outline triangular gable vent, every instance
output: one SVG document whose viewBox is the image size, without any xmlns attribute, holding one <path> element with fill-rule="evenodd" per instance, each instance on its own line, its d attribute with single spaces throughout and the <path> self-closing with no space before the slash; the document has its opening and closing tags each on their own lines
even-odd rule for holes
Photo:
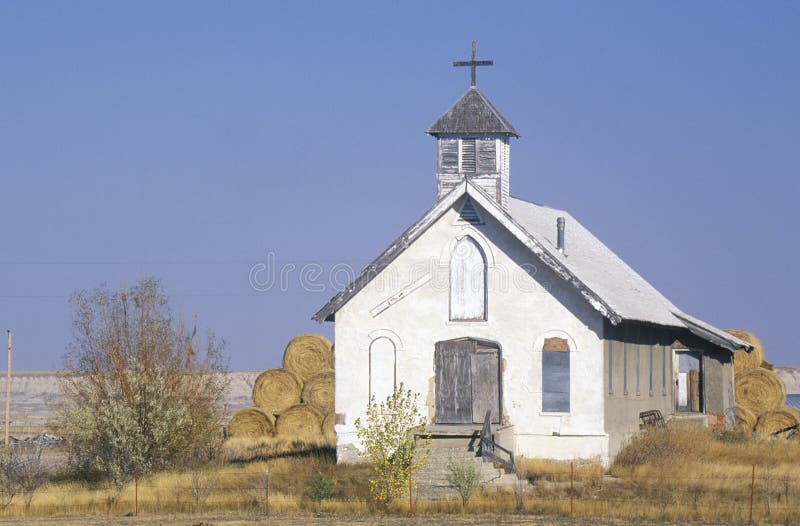
<svg viewBox="0 0 800 526">
<path fill-rule="evenodd" d="M 478 224 L 483 224 L 482 219 L 478 211 L 475 207 L 471 199 L 466 199 L 459 212 L 459 223 Z"/>
</svg>

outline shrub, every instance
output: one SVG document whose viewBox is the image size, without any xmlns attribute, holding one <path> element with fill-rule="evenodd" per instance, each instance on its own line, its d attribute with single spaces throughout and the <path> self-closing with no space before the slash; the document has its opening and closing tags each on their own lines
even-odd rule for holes
<svg viewBox="0 0 800 526">
<path fill-rule="evenodd" d="M 688 425 L 669 425 L 665 427 L 646 428 L 630 440 L 616 456 L 614 465 L 628 467 L 648 464 L 659 465 L 664 465 L 672 463 L 688 455 L 702 452 L 711 440 L 710 432 L 705 428 L 690 424 Z"/>
<path fill-rule="evenodd" d="M 373 465 L 373 475 L 369 482 L 370 493 L 375 503 L 383 510 L 387 510 L 394 499 L 405 492 L 412 474 L 420 469 L 427 459 L 427 453 L 420 448 L 414 433 L 415 429 L 424 428 L 426 421 L 418 407 L 419 395 L 405 389 L 402 382 L 387 399 L 378 403 L 373 396 L 367 409 L 365 421 L 356 418 L 355 424 L 357 435 Z"/>
<path fill-rule="evenodd" d="M 30 507 L 31 501 L 35 493 L 47 480 L 47 472 L 42 461 L 42 446 L 25 444 L 0 448 L 0 509 L 5 509 L 18 494 L 24 498 L 24 506 L 27 511 Z"/>
<path fill-rule="evenodd" d="M 307 481 L 308 489 L 308 494 L 311 499 L 318 502 L 330 498 L 333 492 L 334 486 L 334 480 L 320 472 L 317 472 L 310 475 Z"/>
<path fill-rule="evenodd" d="M 64 359 L 67 374 L 61 377 L 61 387 L 67 402 L 56 410 L 55 432 L 67 438 L 73 465 L 81 470 L 105 472 L 118 489 L 137 474 L 142 475 L 181 463 L 187 458 L 207 457 L 221 439 L 220 429 L 223 423 L 222 398 L 227 385 L 221 358 L 222 345 L 209 334 L 204 345 L 198 340 L 196 327 L 189 332 L 182 320 L 174 318 L 159 282 L 154 279 L 144 279 L 131 289 L 113 293 L 104 287 L 88 292 L 78 292 L 72 297 L 74 339 Z"/>
<path fill-rule="evenodd" d="M 457 461 L 451 458 L 448 462 L 447 469 L 448 467 L 447 479 L 450 484 L 456 488 L 462 500 L 462 506 L 466 506 L 470 496 L 479 482 L 479 471 L 473 463 L 466 461 Z"/>
</svg>

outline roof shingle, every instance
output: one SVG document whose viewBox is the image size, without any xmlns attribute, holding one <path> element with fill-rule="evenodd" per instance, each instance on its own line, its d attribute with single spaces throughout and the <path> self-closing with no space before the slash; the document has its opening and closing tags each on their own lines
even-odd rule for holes
<svg viewBox="0 0 800 526">
<path fill-rule="evenodd" d="M 520 137 L 515 129 L 499 112 L 484 95 L 479 92 L 476 87 L 470 87 L 468 91 L 443 115 L 432 124 L 427 133 L 436 136 L 442 134 L 502 134 L 510 136 Z"/>
</svg>

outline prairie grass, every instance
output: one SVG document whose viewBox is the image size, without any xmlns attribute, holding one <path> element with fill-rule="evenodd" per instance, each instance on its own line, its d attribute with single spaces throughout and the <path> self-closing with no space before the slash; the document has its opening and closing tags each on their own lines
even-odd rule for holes
<svg viewBox="0 0 800 526">
<path fill-rule="evenodd" d="M 754 439 L 743 435 L 717 434 L 702 427 L 671 426 L 665 429 L 647 430 L 630 441 L 607 471 L 598 461 L 574 462 L 570 484 L 570 463 L 524 458 L 517 459 L 523 478 L 531 482 L 507 489 L 478 488 L 464 507 L 454 491 L 452 499 L 434 500 L 414 499 L 414 513 L 420 515 L 454 514 L 497 515 L 520 513 L 557 516 L 573 515 L 621 520 L 625 522 L 665 521 L 676 523 L 696 522 L 741 523 L 747 522 L 754 464 L 755 472 L 753 517 L 758 523 L 800 524 L 800 441 Z M 311 512 L 343 517 L 370 516 L 377 513 L 370 504 L 367 482 L 372 473 L 369 464 L 337 465 L 327 443 L 300 444 L 272 439 L 253 443 L 229 441 L 227 461 L 221 459 L 200 468 L 159 473 L 139 481 L 138 498 L 140 514 L 237 512 L 253 514 L 264 513 L 267 467 L 269 471 L 269 510 L 274 515 L 302 516 Z M 35 494 L 29 509 L 16 500 L 0 514 L 13 517 L 31 515 L 118 515 L 133 512 L 136 488 L 130 483 L 119 493 L 99 483 L 64 480 L 51 483 Z M 309 479 L 318 473 L 335 481 L 330 498 L 318 502 L 309 497 Z M 388 513 L 406 515 L 409 511 L 407 497 L 394 500 Z"/>
</svg>

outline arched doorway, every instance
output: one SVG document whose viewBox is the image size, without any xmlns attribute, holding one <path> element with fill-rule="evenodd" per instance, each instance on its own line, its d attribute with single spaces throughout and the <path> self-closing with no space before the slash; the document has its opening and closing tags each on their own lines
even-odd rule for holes
<svg viewBox="0 0 800 526">
<path fill-rule="evenodd" d="M 500 347 L 498 343 L 472 338 L 459 338 L 435 343 L 436 409 L 435 424 L 472 424 L 483 423 L 487 411 L 491 411 L 492 423 L 501 423 L 501 390 Z"/>
</svg>

